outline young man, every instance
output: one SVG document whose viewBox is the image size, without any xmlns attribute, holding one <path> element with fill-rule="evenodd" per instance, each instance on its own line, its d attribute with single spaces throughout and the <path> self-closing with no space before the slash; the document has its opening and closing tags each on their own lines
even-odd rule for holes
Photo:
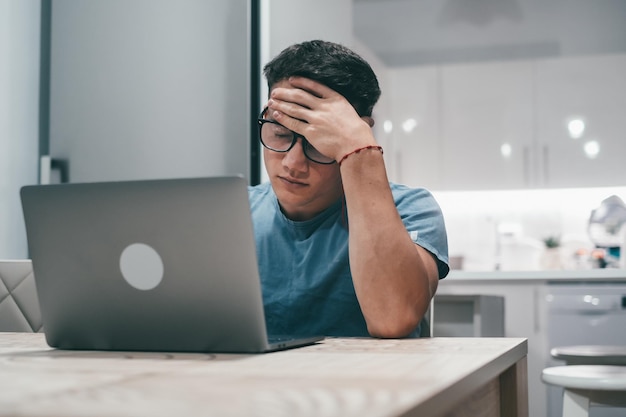
<svg viewBox="0 0 626 417">
<path fill-rule="evenodd" d="M 322 41 L 310 41 L 288 47 L 264 67 L 264 72 L 270 89 L 269 100 L 258 121 L 264 159 L 270 182 L 250 188 L 250 200 L 255 232 L 268 329 L 271 334 L 290 334 L 340 336 L 404 337 L 419 335 L 419 324 L 437 288 L 438 281 L 449 272 L 445 225 L 440 208 L 430 193 L 423 189 L 413 189 L 388 182 L 381 148 L 372 134 L 372 110 L 380 95 L 377 78 L 367 62 L 350 50 L 338 44 Z"/>
</svg>

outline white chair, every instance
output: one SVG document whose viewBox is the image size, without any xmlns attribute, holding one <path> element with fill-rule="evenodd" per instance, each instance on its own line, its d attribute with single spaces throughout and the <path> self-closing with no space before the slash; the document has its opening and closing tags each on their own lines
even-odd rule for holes
<svg viewBox="0 0 626 417">
<path fill-rule="evenodd" d="M 544 383 L 564 387 L 563 402 L 563 417 L 588 417 L 591 403 L 617 407 L 626 407 L 626 366 L 608 365 L 566 365 L 545 368 L 542 373 L 542 379 Z"/>
<path fill-rule="evenodd" d="M 30 260 L 0 260 L 0 332 L 39 332 L 43 331 L 42 320 L 36 290 L 34 277 Z"/>
<path fill-rule="evenodd" d="M 433 337 L 434 315 L 434 297 L 430 302 L 429 307 L 425 313 L 423 318 L 422 318 L 419 337 Z"/>
<path fill-rule="evenodd" d="M 564 346 L 551 349 L 550 354 L 555 359 L 565 361 L 566 365 L 626 365 L 626 345 L 575 345 L 573 346 Z"/>
</svg>

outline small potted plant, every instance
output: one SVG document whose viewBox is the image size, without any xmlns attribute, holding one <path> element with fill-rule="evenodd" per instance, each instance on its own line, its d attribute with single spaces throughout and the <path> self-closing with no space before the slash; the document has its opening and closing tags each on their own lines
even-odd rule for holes
<svg viewBox="0 0 626 417">
<path fill-rule="evenodd" d="M 560 250 L 560 236 L 548 236 L 541 240 L 543 240 L 546 248 L 542 256 L 541 261 L 541 265 L 543 269 L 553 270 L 558 269 L 562 269 L 562 266 Z"/>
<path fill-rule="evenodd" d="M 560 246 L 560 237 L 558 236 L 549 236 L 545 238 L 544 237 L 543 241 L 545 245 L 548 249 L 561 247 Z"/>
</svg>

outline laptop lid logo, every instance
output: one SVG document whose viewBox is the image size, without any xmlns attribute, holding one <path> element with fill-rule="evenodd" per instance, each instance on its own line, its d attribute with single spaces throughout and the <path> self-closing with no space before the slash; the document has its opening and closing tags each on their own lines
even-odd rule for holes
<svg viewBox="0 0 626 417">
<path fill-rule="evenodd" d="M 148 245 L 143 243 L 133 243 L 126 247 L 122 252 L 120 258 L 120 270 L 123 277 L 129 285 L 139 290 L 151 290 L 158 286 L 162 280 L 164 272 L 164 265 L 161 257 L 155 249 Z"/>
</svg>

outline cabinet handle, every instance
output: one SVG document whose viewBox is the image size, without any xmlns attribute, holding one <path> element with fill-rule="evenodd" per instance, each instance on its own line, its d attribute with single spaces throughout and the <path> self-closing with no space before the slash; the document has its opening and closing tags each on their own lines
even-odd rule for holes
<svg viewBox="0 0 626 417">
<path fill-rule="evenodd" d="M 543 159 L 542 163 L 543 171 L 543 181 L 544 185 L 548 185 L 550 183 L 549 172 L 549 148 L 546 144 L 543 147 Z"/>
<path fill-rule="evenodd" d="M 51 174 L 51 157 L 48 155 L 41 155 L 40 158 L 40 165 L 39 169 L 40 175 L 39 184 L 46 185 L 50 184 Z"/>
<path fill-rule="evenodd" d="M 536 335 L 541 331 L 541 319 L 540 321 L 541 313 L 541 304 L 542 298 L 539 290 L 536 286 L 533 290 L 534 317 L 534 329 Z"/>
<path fill-rule="evenodd" d="M 528 146 L 524 146 L 522 155 L 523 161 L 523 177 L 524 185 L 526 186 L 530 186 L 530 176 L 529 159 L 530 161 L 529 155 L 529 151 L 530 151 Z"/>
</svg>

